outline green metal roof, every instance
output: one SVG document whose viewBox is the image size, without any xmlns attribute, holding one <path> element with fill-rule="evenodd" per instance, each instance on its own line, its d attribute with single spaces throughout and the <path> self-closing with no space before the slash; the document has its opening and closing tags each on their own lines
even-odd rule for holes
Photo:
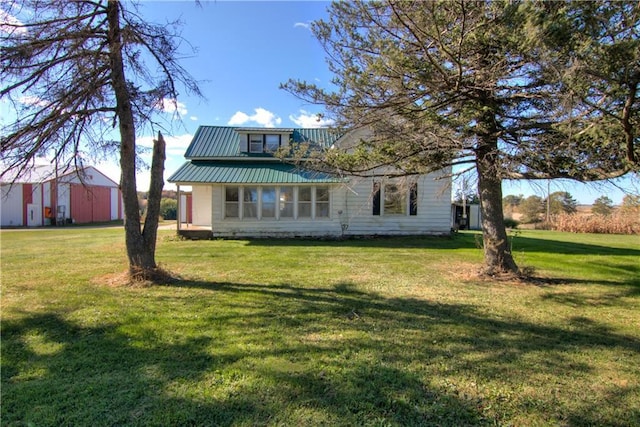
<svg viewBox="0 0 640 427">
<path fill-rule="evenodd" d="M 342 136 L 342 134 L 328 128 L 276 128 L 258 128 L 215 126 L 199 126 L 185 154 L 187 159 L 205 159 L 229 157 L 240 158 L 265 157 L 273 157 L 268 154 L 259 154 L 241 153 L 239 149 L 241 133 L 267 133 L 271 132 L 278 133 L 289 133 L 292 143 L 306 143 L 321 148 L 328 148 Z"/>
<path fill-rule="evenodd" d="M 209 161 L 191 161 L 182 165 L 168 180 L 169 182 L 186 184 L 209 183 L 264 184 L 300 184 L 323 183 L 334 183 L 344 181 L 337 177 L 321 172 L 306 170 L 292 164 L 269 162 L 253 162 L 241 161 L 231 162 Z"/>
</svg>

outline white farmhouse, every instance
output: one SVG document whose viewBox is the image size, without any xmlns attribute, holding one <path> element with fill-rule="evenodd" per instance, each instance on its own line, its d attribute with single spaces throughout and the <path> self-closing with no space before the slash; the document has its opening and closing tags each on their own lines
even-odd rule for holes
<svg viewBox="0 0 640 427">
<path fill-rule="evenodd" d="M 273 154 L 277 149 L 289 145 L 302 144 L 325 149 L 355 142 L 355 134 L 340 134 L 328 129 L 280 128 L 261 128 L 200 126 L 185 154 L 186 162 L 168 180 L 178 186 L 179 209 L 178 232 L 182 235 L 201 238 L 268 237 L 338 237 L 359 236 L 448 234 L 451 228 L 450 171 L 403 178 L 340 176 L 305 169 L 304 162 L 296 164 L 284 161 Z"/>
</svg>

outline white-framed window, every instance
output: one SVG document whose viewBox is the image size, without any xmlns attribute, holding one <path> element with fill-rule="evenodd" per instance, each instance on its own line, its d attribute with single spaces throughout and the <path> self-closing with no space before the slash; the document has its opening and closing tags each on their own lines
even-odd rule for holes
<svg viewBox="0 0 640 427">
<path fill-rule="evenodd" d="M 267 219 L 298 219 L 303 220 L 326 219 L 330 218 L 330 188 L 326 186 L 224 186 L 224 217 L 230 219 Z"/>
<path fill-rule="evenodd" d="M 276 151 L 280 148 L 281 140 L 281 135 L 277 134 L 265 134 L 264 145 L 264 151 L 267 152 L 272 153 Z"/>
<path fill-rule="evenodd" d="M 225 187 L 225 218 L 238 218 L 240 210 L 240 204 L 239 187 Z"/>
<path fill-rule="evenodd" d="M 276 187 L 261 187 L 261 218 L 276 218 Z"/>
<path fill-rule="evenodd" d="M 295 204 L 294 195 L 294 187 L 281 187 L 279 193 L 279 218 L 294 218 L 294 208 Z"/>
<path fill-rule="evenodd" d="M 263 135 L 259 134 L 250 134 L 249 137 L 249 144 L 250 152 L 253 153 L 262 153 L 263 151 Z"/>
<path fill-rule="evenodd" d="M 413 182 L 387 182 L 383 184 L 379 182 L 374 182 L 372 194 L 372 215 L 404 215 L 417 216 L 418 199 L 417 183 Z"/>
<path fill-rule="evenodd" d="M 281 142 L 281 134 L 248 134 L 249 142 L 249 151 L 252 153 L 272 153 L 276 151 L 280 148 Z"/>
<path fill-rule="evenodd" d="M 258 206 L 259 196 L 258 187 L 244 187 L 243 190 L 242 216 L 242 218 L 258 218 Z"/>
<path fill-rule="evenodd" d="M 384 193 L 384 215 L 406 215 L 408 206 L 408 192 L 399 185 L 392 183 L 388 183 L 384 185 L 383 195 Z"/>
<path fill-rule="evenodd" d="M 297 218 L 312 218 L 312 187 L 308 186 L 298 187 L 298 201 L 297 205 L 298 207 L 298 211 Z"/>
<path fill-rule="evenodd" d="M 329 188 L 327 187 L 315 187 L 315 218 L 328 218 L 329 216 L 330 205 Z"/>
</svg>

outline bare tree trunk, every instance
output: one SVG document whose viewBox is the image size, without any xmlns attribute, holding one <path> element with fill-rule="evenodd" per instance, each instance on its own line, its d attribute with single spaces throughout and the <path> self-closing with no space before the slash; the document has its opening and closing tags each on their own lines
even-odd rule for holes
<svg viewBox="0 0 640 427">
<path fill-rule="evenodd" d="M 153 257 L 155 253 L 156 242 L 161 200 L 164 183 L 163 179 L 164 169 L 164 164 L 166 157 L 166 144 L 162 134 L 158 131 L 158 137 L 154 142 L 151 169 L 150 184 L 147 200 L 147 212 L 143 232 L 145 251 Z M 154 259 L 152 264 L 156 265 Z"/>
<path fill-rule="evenodd" d="M 119 18 L 119 3 L 115 0 L 109 0 L 107 7 L 108 33 L 112 82 L 117 102 L 116 111 L 121 139 L 120 146 L 121 188 L 123 200 L 125 219 L 125 238 L 130 274 L 146 276 L 145 272 L 156 269 L 155 256 L 155 231 L 151 233 L 149 226 L 149 233 L 153 235 L 154 240 L 151 246 L 141 231 L 141 223 L 139 205 L 137 194 L 135 170 L 136 145 L 135 128 L 131 99 L 125 76 L 122 55 L 122 47 L 121 30 Z M 157 217 L 154 225 L 157 230 Z M 162 159 L 164 161 L 164 149 Z M 154 148 L 154 158 L 156 157 Z"/>
</svg>

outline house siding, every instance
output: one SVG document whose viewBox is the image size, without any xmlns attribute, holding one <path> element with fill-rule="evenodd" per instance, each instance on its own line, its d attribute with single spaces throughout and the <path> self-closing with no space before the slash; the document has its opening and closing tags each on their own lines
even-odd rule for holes
<svg viewBox="0 0 640 427">
<path fill-rule="evenodd" d="M 326 219 L 236 219 L 224 218 L 224 185 L 218 184 L 193 186 L 193 225 L 212 228 L 213 237 L 297 237 L 301 236 L 318 237 L 338 237 L 368 235 L 402 235 L 445 234 L 450 232 L 450 201 L 447 189 L 447 181 L 437 180 L 440 175 L 432 174 L 418 178 L 418 198 L 417 215 L 384 215 L 372 215 L 372 189 L 374 180 L 370 178 L 361 178 L 346 184 L 335 184 L 331 186 L 330 199 L 330 217 Z"/>
<path fill-rule="evenodd" d="M 450 221 L 449 212 L 450 198 L 447 189 L 447 182 L 435 180 L 439 175 L 431 174 L 417 179 L 418 189 L 418 198 L 417 215 L 385 215 L 383 210 L 382 215 L 373 215 L 373 178 L 361 179 L 351 183 L 350 189 L 343 191 L 347 197 L 343 197 L 342 212 L 343 221 L 347 224 L 346 235 L 404 235 L 427 234 L 441 234 L 450 232 Z"/>
</svg>

